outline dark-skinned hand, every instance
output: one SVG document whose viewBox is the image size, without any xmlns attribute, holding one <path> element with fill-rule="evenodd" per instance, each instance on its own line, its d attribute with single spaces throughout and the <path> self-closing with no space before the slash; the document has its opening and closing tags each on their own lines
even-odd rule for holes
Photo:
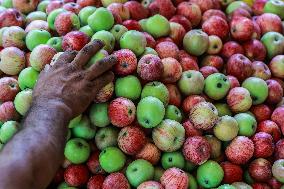
<svg viewBox="0 0 284 189">
<path fill-rule="evenodd" d="M 60 55 L 59 57 L 53 65 L 47 65 L 40 75 L 33 92 L 33 103 L 60 104 L 66 107 L 67 111 L 69 111 L 71 119 L 84 111 L 89 105 L 101 88 L 111 82 L 114 78 L 114 74 L 110 70 L 117 60 L 114 56 L 109 56 L 97 62 L 97 63 L 86 69 L 84 68 L 92 56 L 96 54 L 104 45 L 101 41 L 95 40 L 88 44 L 78 52 L 74 51 L 67 51 Z"/>
</svg>

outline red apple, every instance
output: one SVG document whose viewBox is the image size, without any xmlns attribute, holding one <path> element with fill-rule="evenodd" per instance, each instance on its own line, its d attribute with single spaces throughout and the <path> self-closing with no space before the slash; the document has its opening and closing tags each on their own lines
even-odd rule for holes
<svg viewBox="0 0 284 189">
<path fill-rule="evenodd" d="M 0 105 L 0 122 L 4 123 L 4 122 L 12 120 L 16 120 L 20 117 L 19 116 L 12 101 L 7 101 Z"/>
<path fill-rule="evenodd" d="M 155 0 L 150 4 L 148 8 L 150 11 L 151 15 L 159 14 L 162 15 L 168 19 L 175 15 L 176 9 L 171 0 Z"/>
<path fill-rule="evenodd" d="M 142 31 L 141 25 L 140 25 L 138 21 L 134 20 L 126 20 L 121 24 L 123 25 L 129 30 L 133 30 Z"/>
<path fill-rule="evenodd" d="M 202 12 L 204 12 L 210 9 L 214 9 L 213 8 L 214 5 L 212 0 L 201 0 L 203 1 L 197 0 L 190 0 L 191 3 L 196 3 L 200 8 Z"/>
<path fill-rule="evenodd" d="M 254 115 L 257 121 L 259 122 L 270 119 L 270 117 L 272 113 L 271 109 L 269 108 L 270 107 L 264 104 L 262 104 L 253 106 L 252 107 L 250 110 Z"/>
<path fill-rule="evenodd" d="M 79 26 L 79 21 L 78 23 L 75 21 L 77 16 L 75 13 L 68 11 L 64 12 L 63 12 L 58 15 L 55 20 L 54 26 L 57 32 L 60 36 L 66 35 L 67 33 L 72 31 L 73 30 L 77 30 Z"/>
<path fill-rule="evenodd" d="M 86 7 L 87 6 L 93 6 L 98 7 L 102 6 L 101 3 L 101 1 L 99 0 L 77 0 L 76 3 L 82 8 Z"/>
<path fill-rule="evenodd" d="M 230 90 L 227 96 L 227 103 L 230 108 L 233 112 L 244 112 L 249 110 L 252 104 L 252 100 L 250 94 L 248 90 L 242 87 L 235 87 Z"/>
<path fill-rule="evenodd" d="M 122 20 L 126 20 L 130 19 L 130 13 L 128 8 L 121 3 L 112 3 L 106 8 L 111 12 L 113 13 L 111 14 L 117 14 Z"/>
<path fill-rule="evenodd" d="M 283 95 L 283 89 L 280 84 L 276 81 L 272 79 L 270 79 L 266 81 L 268 88 L 269 92 L 268 90 L 268 96 L 266 100 L 267 103 L 270 104 L 275 104 L 279 103 L 282 99 Z"/>
<path fill-rule="evenodd" d="M 9 8 L 0 13 L 0 28 L 5 27 L 13 26 L 17 26 L 21 27 L 23 26 L 25 22 L 23 17 L 20 12 L 16 9 Z"/>
<path fill-rule="evenodd" d="M 78 31 L 73 31 L 68 33 L 63 37 L 62 44 L 62 49 L 65 51 L 70 50 L 74 50 L 78 51 L 82 49 L 90 40 L 90 39 L 84 32 Z"/>
<path fill-rule="evenodd" d="M 255 0 L 252 7 L 252 12 L 253 10 L 254 15 L 259 15 L 263 14 L 264 11 L 263 10 L 265 5 L 268 0 Z"/>
<path fill-rule="evenodd" d="M 232 89 L 236 87 L 240 87 L 240 84 L 237 78 L 233 76 L 229 75 L 227 77 L 228 81 L 229 79 L 230 85 L 230 89 Z"/>
<path fill-rule="evenodd" d="M 50 4 L 49 2 L 46 8 L 46 13 L 48 14 L 52 12 L 53 10 L 61 8 L 64 4 L 64 2 L 60 0 L 53 0 L 55 1 L 50 1 Z"/>
<path fill-rule="evenodd" d="M 284 159 L 284 139 L 282 139 L 278 141 L 275 146 L 275 152 L 274 154 L 275 160 L 282 159 Z"/>
<path fill-rule="evenodd" d="M 210 10 L 205 11 L 202 16 L 202 23 L 203 23 L 209 19 L 210 17 L 215 16 L 219 16 L 219 17 L 224 19 L 225 21 L 227 18 L 225 14 L 225 13 L 220 10 L 212 9 L 208 9 Z"/>
<path fill-rule="evenodd" d="M 200 7 L 195 3 L 187 2 L 183 2 L 178 5 L 176 13 L 177 15 L 181 15 L 187 18 L 190 22 L 193 27 L 194 27 L 198 26 L 202 18 L 202 13 Z M 186 31 L 188 31 L 187 28 L 186 29 L 185 27 Z"/>
<path fill-rule="evenodd" d="M 274 148 L 273 137 L 269 134 L 265 132 L 259 132 L 255 134 L 251 139 L 253 141 L 254 145 L 254 157 L 259 158 L 266 158 L 270 157 L 273 153 L 274 152 Z"/>
<path fill-rule="evenodd" d="M 256 132 L 265 132 L 269 134 L 273 137 L 274 142 L 276 142 L 280 140 L 281 138 L 281 131 L 278 125 L 274 122 L 270 120 L 264 120 L 266 121 L 262 121 L 259 123 L 258 124 Z"/>
<path fill-rule="evenodd" d="M 278 55 L 273 58 L 272 59 L 269 64 L 270 69 L 274 77 L 276 77 L 282 79 L 284 78 L 284 70 L 282 64 L 282 63 L 284 60 L 284 55 Z M 283 80 L 279 80 L 282 82 L 283 84 Z"/>
<path fill-rule="evenodd" d="M 144 146 L 135 156 L 136 159 L 143 159 L 148 161 L 152 164 L 154 165 L 158 163 L 160 159 L 161 155 L 161 151 L 153 144 L 148 142 Z"/>
<path fill-rule="evenodd" d="M 250 12 L 243 8 L 238 8 L 232 12 L 228 15 L 228 19 L 231 20 L 235 18 L 236 17 L 245 17 L 250 19 L 251 17 Z"/>
<path fill-rule="evenodd" d="M 240 41 L 244 41 L 252 39 L 253 34 L 254 32 L 254 28 L 252 20 L 249 19 L 245 17 L 234 17 L 230 23 L 231 33 L 232 36 L 235 40 Z"/>
<path fill-rule="evenodd" d="M 35 20 L 31 22 L 26 26 L 25 31 L 27 33 L 32 30 L 36 29 L 50 31 L 50 29 L 49 29 L 47 21 L 39 20 Z"/>
<path fill-rule="evenodd" d="M 170 36 L 176 45 L 181 46 L 183 39 L 186 33 L 186 31 L 182 25 L 178 23 L 174 22 L 170 22 Z"/>
<path fill-rule="evenodd" d="M 180 64 L 176 59 L 169 57 L 170 58 L 166 58 L 162 59 L 163 68 L 162 81 L 165 83 L 173 83 L 179 80 L 182 74 L 182 68 Z"/>
<path fill-rule="evenodd" d="M 191 123 L 189 119 L 188 119 L 182 124 L 185 130 L 185 133 L 186 137 L 201 136 L 202 136 L 202 130 L 200 130 L 194 127 L 192 123 Z"/>
<path fill-rule="evenodd" d="M 269 187 L 270 185 L 272 189 L 280 189 L 282 185 L 282 183 L 280 183 L 280 182 L 276 180 L 277 179 L 273 177 L 267 182 L 269 185 Z"/>
<path fill-rule="evenodd" d="M 281 107 L 276 108 L 273 112 L 271 116 L 271 120 L 275 122 L 280 128 L 282 132 L 283 135 L 284 133 L 284 106 L 279 106 Z"/>
<path fill-rule="evenodd" d="M 225 39 L 227 36 L 229 32 L 229 26 L 226 21 L 226 20 L 218 16 L 212 16 L 202 24 L 202 30 L 208 34 L 209 35 L 215 35 L 221 38 L 221 39 Z"/>
<path fill-rule="evenodd" d="M 69 186 L 73 186 L 76 187 L 85 185 L 88 181 L 89 177 L 89 173 L 88 169 L 86 165 L 71 165 L 67 167 L 64 173 L 64 177 L 65 181 Z"/>
<path fill-rule="evenodd" d="M 182 108 L 185 113 L 189 113 L 192 108 L 197 104 L 200 102 L 205 102 L 205 100 L 202 96 L 196 95 L 191 95 L 187 97 L 183 100 L 182 104 Z"/>
<path fill-rule="evenodd" d="M 245 51 L 245 54 L 250 60 L 255 61 L 264 61 L 264 60 L 266 56 L 266 49 L 264 45 L 258 40 L 257 39 L 253 39 L 243 44 L 243 47 Z"/>
<path fill-rule="evenodd" d="M 272 173 L 271 169 L 272 169 L 271 163 L 267 160 L 262 158 L 259 158 L 254 160 L 249 164 L 249 168 L 248 170 L 250 175 L 255 181 L 260 182 L 266 182 L 270 179 L 272 178 Z"/>
<path fill-rule="evenodd" d="M 253 63 L 252 61 L 252 66 L 253 72 L 252 76 L 262 78 L 260 79 L 267 80 L 271 78 L 271 72 L 267 65 L 264 62 L 260 61 L 254 61 Z"/>
<path fill-rule="evenodd" d="M 135 1 L 129 1 L 125 3 L 124 6 L 129 10 L 130 16 L 132 19 L 137 20 L 137 21 L 142 19 L 147 18 L 147 17 L 149 13 L 148 9 L 147 9 L 140 4 L 139 2 Z"/>
<path fill-rule="evenodd" d="M 16 95 L 19 91 L 20 90 L 19 88 L 18 81 L 12 77 L 2 77 L 0 80 L 0 100 L 2 103 L 8 101 L 13 101 Z"/>
<path fill-rule="evenodd" d="M 92 153 L 89 158 L 86 164 L 87 164 L 88 167 L 91 172 L 91 173 L 96 174 L 104 174 L 105 172 L 101 167 L 99 161 L 99 156 L 100 152 L 98 151 L 96 151 Z"/>
<path fill-rule="evenodd" d="M 114 73 L 118 75 L 128 75 L 136 71 L 137 65 L 137 60 L 136 56 L 131 50 L 127 49 L 123 49 L 119 50 L 112 54 L 117 58 L 117 62 L 115 66 L 114 67 Z"/>
<path fill-rule="evenodd" d="M 251 185 L 253 189 L 271 189 L 270 186 L 265 183 L 254 183 Z"/>
<path fill-rule="evenodd" d="M 195 56 L 188 55 L 190 56 L 187 56 L 179 58 L 179 61 L 182 68 L 182 71 L 193 70 L 199 71 L 198 60 Z"/>
<path fill-rule="evenodd" d="M 227 67 L 226 70 L 228 75 L 230 75 L 234 76 L 240 81 L 242 81 L 251 76 L 253 71 L 252 68 L 252 64 L 250 60 L 248 58 L 241 54 L 233 54 L 229 59 L 227 63 Z"/>
<path fill-rule="evenodd" d="M 153 35 L 152 37 L 149 33 L 145 32 L 142 32 L 144 35 L 146 39 L 147 43 L 147 47 L 155 48 L 156 44 L 156 42 L 154 38 L 153 39 Z"/>
<path fill-rule="evenodd" d="M 160 179 L 161 183 L 165 189 L 184 189 L 188 188 L 188 182 L 189 182 L 187 174 L 182 170 L 174 167 L 174 168 L 167 169 L 163 174 L 161 178 Z"/>
<path fill-rule="evenodd" d="M 76 14 L 80 14 L 79 13 L 81 9 L 80 5 L 76 3 L 70 2 L 72 3 L 68 3 L 64 4 L 62 8 L 68 11 L 72 12 Z"/>
<path fill-rule="evenodd" d="M 201 66 L 212 66 L 216 68 L 217 70 L 222 71 L 224 63 L 223 59 L 220 56 L 216 55 L 208 55 L 204 57 L 201 62 Z"/>
<path fill-rule="evenodd" d="M 87 184 L 87 189 L 98 189 L 102 188 L 103 183 L 105 179 L 105 176 L 101 175 L 95 175 L 93 176 L 89 179 L 89 180 Z"/>
<path fill-rule="evenodd" d="M 173 22 L 178 23 L 182 25 L 186 31 L 187 31 L 191 30 L 192 26 L 191 22 L 184 16 L 180 15 L 177 15 L 173 16 L 170 20 L 170 22 Z"/>
<path fill-rule="evenodd" d="M 110 100 L 113 94 L 114 90 L 114 84 L 115 83 L 111 82 L 101 89 L 100 89 L 95 98 L 94 101 L 95 102 L 97 103 L 106 102 Z"/>
<path fill-rule="evenodd" d="M 242 180 L 243 172 L 242 168 L 238 165 L 232 163 L 228 161 L 224 162 L 223 161 L 220 165 L 222 166 L 224 173 L 223 183 L 230 184 L 234 183 L 235 182 L 241 182 Z"/>
<path fill-rule="evenodd" d="M 142 183 L 136 188 L 139 189 L 147 189 L 151 188 L 158 189 L 163 189 L 163 187 L 159 182 L 153 181 L 147 181 Z"/>
<path fill-rule="evenodd" d="M 221 55 L 226 58 L 230 58 L 232 55 L 237 54 L 244 54 L 244 50 L 242 46 L 236 42 L 234 41 L 230 41 L 226 42 L 223 46 L 223 48 L 221 52 Z"/>
<path fill-rule="evenodd" d="M 139 60 L 137 68 L 137 72 L 140 77 L 144 80 L 149 81 L 160 80 L 158 79 L 162 76 L 163 70 L 163 65 L 161 60 L 158 56 L 150 54 L 146 55 L 145 55 Z"/>
<path fill-rule="evenodd" d="M 257 23 L 260 27 L 262 35 L 268 32 L 273 31 L 280 33 L 282 33 L 282 25 L 280 17 L 278 15 L 270 13 L 265 13 L 257 17 L 256 21 Z"/>
<path fill-rule="evenodd" d="M 119 172 L 115 172 L 117 173 L 112 173 L 106 177 L 103 183 L 102 189 L 130 189 L 130 186 L 127 179 L 124 175 L 125 174 L 123 174 Z"/>
<path fill-rule="evenodd" d="M 175 43 L 171 42 L 162 42 L 157 44 L 155 49 L 161 59 L 170 57 L 177 59 L 178 57 L 178 55 L 179 49 Z"/>
<path fill-rule="evenodd" d="M 215 67 L 211 66 L 205 66 L 201 68 L 200 71 L 202 74 L 204 78 L 206 78 L 210 75 L 214 73 L 218 73 L 219 72 Z"/>
<path fill-rule="evenodd" d="M 180 106 L 181 102 L 181 94 L 179 90 L 175 84 L 166 84 L 166 86 L 169 92 L 169 103 L 170 105 L 174 105 L 178 107 Z"/>
</svg>

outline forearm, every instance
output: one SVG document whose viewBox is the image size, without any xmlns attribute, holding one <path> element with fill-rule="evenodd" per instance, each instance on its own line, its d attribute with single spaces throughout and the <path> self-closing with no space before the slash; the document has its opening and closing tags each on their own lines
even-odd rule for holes
<svg viewBox="0 0 284 189">
<path fill-rule="evenodd" d="M 22 130 L 8 143 L 0 154 L 0 188 L 11 189 L 21 188 L 24 189 L 36 188 L 38 189 L 45 188 L 52 178 L 63 159 L 63 152 L 66 140 L 67 130 L 67 125 L 70 119 L 68 109 L 59 103 L 34 102 L 29 113 L 24 121 Z"/>
</svg>

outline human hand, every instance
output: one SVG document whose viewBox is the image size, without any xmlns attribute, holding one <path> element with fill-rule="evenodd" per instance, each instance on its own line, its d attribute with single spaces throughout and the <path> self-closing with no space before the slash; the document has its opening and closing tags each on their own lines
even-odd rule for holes
<svg viewBox="0 0 284 189">
<path fill-rule="evenodd" d="M 33 103 L 43 106 L 63 105 L 69 113 L 71 118 L 75 117 L 84 111 L 89 105 L 101 88 L 111 82 L 114 78 L 113 72 L 109 71 L 116 62 L 116 58 L 113 56 L 109 56 L 99 61 L 88 69 L 84 69 L 84 67 L 88 62 L 92 56 L 96 54 L 104 45 L 101 41 L 95 40 L 86 45 L 82 50 L 77 53 L 76 51 L 66 51 L 57 59 L 53 66 L 48 65 L 41 73 L 33 92 Z"/>
</svg>

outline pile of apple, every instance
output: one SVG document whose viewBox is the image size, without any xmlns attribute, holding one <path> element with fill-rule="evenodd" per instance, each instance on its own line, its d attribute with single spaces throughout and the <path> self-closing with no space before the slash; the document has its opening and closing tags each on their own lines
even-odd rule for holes
<svg viewBox="0 0 284 189">
<path fill-rule="evenodd" d="M 40 72 L 48 64 L 53 64 L 62 52 L 69 50 L 79 50 L 91 40 L 98 39 L 104 41 L 105 47 L 92 57 L 86 67 L 90 66 L 110 54 L 115 55 L 119 62 L 112 68 L 116 76 L 115 80 L 102 89 L 86 112 L 73 119 L 69 125 L 69 132 L 64 153 L 65 159 L 49 188 L 125 189 L 135 188 L 142 189 L 186 189 L 207 188 L 230 189 L 284 189 L 284 101 L 283 96 L 284 80 L 284 0 L 246 0 L 242 1 L 226 0 L 145 0 L 141 1 L 113 0 L 2 0 L 0 8 L 0 37 L 1 55 L 0 68 L 1 72 L 0 85 L 0 149 L 21 129 L 20 122 L 30 107 L 32 99 L 32 91 Z"/>
</svg>

